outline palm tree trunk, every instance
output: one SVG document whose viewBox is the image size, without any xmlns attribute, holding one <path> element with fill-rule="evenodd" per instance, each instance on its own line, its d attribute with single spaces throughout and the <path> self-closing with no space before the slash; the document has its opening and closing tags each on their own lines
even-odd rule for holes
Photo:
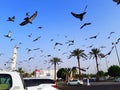
<svg viewBox="0 0 120 90">
<path fill-rule="evenodd" d="M 99 72 L 98 62 L 98 58 L 99 57 L 95 56 L 96 60 L 96 64 L 97 72 L 97 81 L 99 81 L 99 76 L 98 72 Z"/>
<path fill-rule="evenodd" d="M 54 81 L 56 81 L 56 63 L 54 63 Z"/>
<path fill-rule="evenodd" d="M 79 79 L 81 80 L 82 79 L 81 75 L 80 64 L 80 57 L 78 56 L 77 58 L 78 62 L 79 74 Z"/>
</svg>

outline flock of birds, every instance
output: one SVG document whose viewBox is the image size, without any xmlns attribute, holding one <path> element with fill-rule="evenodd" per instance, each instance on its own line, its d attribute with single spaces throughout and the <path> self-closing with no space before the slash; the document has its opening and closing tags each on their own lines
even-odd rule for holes
<svg viewBox="0 0 120 90">
<path fill-rule="evenodd" d="M 55 50 L 62 51 L 64 51 L 60 49 L 59 46 L 64 46 L 66 45 L 69 49 L 69 47 L 74 45 L 75 44 L 75 40 L 74 39 L 68 40 L 67 41 L 63 43 L 61 42 L 57 42 L 53 39 L 50 39 L 51 42 L 55 41 L 54 42 L 53 49 Z M 22 26 L 24 26 L 28 24 L 28 23 L 32 24 L 32 21 L 38 16 L 38 12 L 36 10 L 30 17 L 29 12 L 26 13 L 26 17 L 23 20 L 19 25 Z M 71 12 L 71 15 L 76 18 L 80 20 L 81 21 L 83 21 L 84 17 L 87 13 L 86 11 L 87 7 L 87 6 L 86 4 L 85 8 L 82 13 L 78 14 L 74 13 L 76 12 Z M 17 64 L 22 66 L 22 64 L 26 62 L 30 64 L 31 66 L 31 61 L 35 59 L 37 57 L 35 56 L 29 56 L 27 59 L 17 62 Z M 36 51 L 40 51 L 42 53 L 45 51 L 40 48 L 41 47 L 33 48 L 34 49 L 26 47 L 26 49 L 25 49 L 28 55 L 31 53 L 29 52 Z M 7 34 L 6 34 L 3 36 L 10 39 L 10 43 L 11 42 L 15 39 L 10 35 L 12 35 L 12 31 L 10 29 Z M 114 49 L 114 45 L 117 45 L 119 42 L 120 38 L 118 38 L 117 41 L 111 44 L 112 45 L 111 50 L 107 53 L 104 55 L 106 56 L 110 55 L 113 49 Z M 92 39 L 97 39 L 97 37 L 98 37 L 100 33 L 97 34 L 92 36 L 91 36 L 85 39 L 85 40 Z M 82 29 L 86 26 L 91 25 L 91 22 L 85 22 L 87 23 L 83 23 L 80 27 L 80 29 Z M 15 21 L 15 16 L 11 16 L 13 17 L 8 17 L 8 20 L 6 21 L 13 22 Z M 38 41 L 41 37 L 42 36 L 38 36 L 31 41 L 34 42 Z M 110 32 L 107 38 L 108 39 L 110 39 L 115 32 Z M 52 55 L 51 54 L 43 55 L 43 54 L 39 57 L 52 57 Z M 11 61 L 7 60 L 9 61 L 6 61 L 4 65 L 7 67 Z M 93 48 L 94 46 L 94 44 L 93 44 L 89 46 L 86 46 L 86 48 Z M 120 4 L 120 0 L 112 0 L 118 4 Z M 68 52 L 62 52 L 62 55 L 66 55 L 65 54 L 67 55 L 70 51 Z M 32 37 L 32 33 L 31 33 L 27 35 L 30 39 Z M 41 29 L 44 27 L 40 26 L 37 28 Z M 102 46 L 99 48 L 106 48 L 106 46 Z M 4 53 L 0 53 L 0 56 L 4 55 Z M 20 45 L 23 43 L 21 42 L 20 41 L 18 45 Z M 45 63 L 48 63 L 48 60 L 45 60 Z M 17 46 L 19 50 L 20 47 L 21 46 Z M 68 38 L 68 36 L 65 36 L 65 38 Z M 38 68 L 38 66 L 34 67 L 37 68 Z M 12 60 L 14 59 L 9 59 Z"/>
</svg>

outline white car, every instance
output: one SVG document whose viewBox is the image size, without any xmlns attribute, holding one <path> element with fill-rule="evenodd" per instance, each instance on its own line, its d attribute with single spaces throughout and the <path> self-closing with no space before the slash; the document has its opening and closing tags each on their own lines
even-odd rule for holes
<svg viewBox="0 0 120 90">
<path fill-rule="evenodd" d="M 79 79 L 75 80 L 71 80 L 67 82 L 67 85 L 83 85 L 83 81 L 81 80 L 77 80 Z"/>
<path fill-rule="evenodd" d="M 25 87 L 26 85 L 27 90 L 59 90 L 57 87 L 57 86 L 54 81 L 55 80 L 50 79 L 46 79 L 34 78 L 30 78 L 28 79 L 24 79 Z"/>
<path fill-rule="evenodd" d="M 24 85 L 23 79 L 20 74 L 21 73 L 19 73 L 15 71 L 1 71 L 0 69 L 0 90 L 26 90 L 25 86 Z"/>
</svg>

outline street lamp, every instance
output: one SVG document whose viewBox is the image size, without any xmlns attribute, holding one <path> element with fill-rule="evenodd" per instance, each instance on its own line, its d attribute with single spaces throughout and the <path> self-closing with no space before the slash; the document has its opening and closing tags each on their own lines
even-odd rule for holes
<svg viewBox="0 0 120 90">
<path fill-rule="evenodd" d="M 119 65 L 120 67 L 120 61 L 118 53 L 117 48 L 116 46 L 117 42 L 116 43 L 112 43 L 112 45 L 114 45 L 117 57 Z"/>
</svg>

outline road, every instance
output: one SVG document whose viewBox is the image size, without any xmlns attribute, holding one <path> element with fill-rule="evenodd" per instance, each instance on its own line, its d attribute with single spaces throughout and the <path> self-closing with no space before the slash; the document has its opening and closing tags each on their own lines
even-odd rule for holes
<svg viewBox="0 0 120 90">
<path fill-rule="evenodd" d="M 85 85 L 81 86 L 65 86 L 67 85 L 58 86 L 60 90 L 120 90 L 120 83 L 112 83 L 114 84 L 107 82 L 109 83 L 95 83 L 89 86 Z"/>
</svg>

